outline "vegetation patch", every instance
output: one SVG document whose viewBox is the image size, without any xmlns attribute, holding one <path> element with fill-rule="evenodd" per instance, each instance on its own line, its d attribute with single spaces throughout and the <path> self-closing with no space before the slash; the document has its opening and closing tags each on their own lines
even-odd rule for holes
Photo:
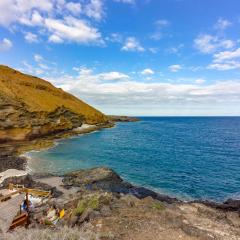
<svg viewBox="0 0 240 240">
<path fill-rule="evenodd" d="M 155 202 L 152 207 L 154 209 L 160 210 L 164 210 L 165 208 L 165 206 L 160 202 Z"/>
<path fill-rule="evenodd" d="M 87 197 L 89 198 L 79 200 L 77 207 L 74 210 L 74 215 L 81 215 L 85 210 L 90 209 L 95 210 L 99 208 L 99 197 L 97 196 L 90 196 L 92 197 Z"/>
</svg>

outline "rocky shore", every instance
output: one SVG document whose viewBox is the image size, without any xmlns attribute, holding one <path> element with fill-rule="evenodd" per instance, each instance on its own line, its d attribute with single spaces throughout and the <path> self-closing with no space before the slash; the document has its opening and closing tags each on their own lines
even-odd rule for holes
<svg viewBox="0 0 240 240">
<path fill-rule="evenodd" d="M 67 236 L 63 239 L 80 239 L 82 235 L 87 239 L 137 239 L 142 240 L 149 239 L 153 240 L 198 239 L 206 239 L 233 240 L 240 239 L 240 229 L 239 206 L 223 208 L 215 204 L 210 205 L 203 202 L 185 202 L 159 194 L 144 188 L 135 186 L 122 180 L 118 174 L 110 169 L 106 168 L 93 168 L 95 169 L 81 170 L 69 173 L 62 176 L 35 176 L 27 175 L 19 177 L 14 177 L 6 179 L 2 184 L 2 188 L 7 187 L 9 183 L 23 184 L 27 187 L 34 188 L 39 188 L 52 191 L 52 198 L 43 204 L 31 210 L 31 223 L 25 233 L 30 235 L 34 233 L 36 237 L 33 239 L 45 239 L 39 237 L 43 234 L 47 232 L 50 239 L 58 239 L 55 236 L 64 229 L 69 234 L 69 238 Z M 60 209 L 65 209 L 65 216 L 53 229 L 43 225 L 39 224 L 39 219 L 43 218 L 47 209 L 53 205 L 57 206 Z M 25 239 L 21 228 L 13 233 L 7 234 L 4 239 Z"/>
<path fill-rule="evenodd" d="M 70 137 L 74 136 L 93 132 L 105 128 L 109 128 L 114 126 L 113 122 L 110 121 L 102 124 L 89 125 L 85 124 L 77 128 L 70 130 L 66 130 L 61 132 L 57 134 L 53 134 L 47 135 L 43 137 L 39 137 L 32 140 L 18 141 L 13 141 L 5 143 L 0 144 L 0 172 L 6 171 L 6 170 L 10 169 L 25 170 L 27 162 L 27 159 L 21 154 L 28 151 L 35 150 L 39 150 L 48 148 L 54 146 L 56 140 Z"/>
<path fill-rule="evenodd" d="M 178 199 L 157 193 L 147 188 L 136 186 L 122 180 L 120 176 L 109 168 L 95 168 L 95 169 L 75 171 L 62 176 L 31 175 L 27 174 L 20 176 L 7 177 L 2 183 L 1 188 L 6 188 L 9 183 L 24 184 L 24 186 L 32 188 L 39 188 L 52 191 L 53 197 L 48 203 L 32 212 L 32 223 L 29 231 L 46 231 L 51 231 L 47 234 L 55 234 L 50 230 L 38 224 L 38 220 L 51 205 L 56 204 L 61 208 L 68 209 L 68 215 L 57 227 L 59 232 L 64 228 L 70 232 L 77 228 L 77 232 L 88 231 L 93 238 L 88 239 L 200 239 L 240 239 L 240 231 L 238 228 L 240 225 L 240 201 L 231 199 L 228 200 L 223 203 L 218 203 L 207 201 L 200 201 L 184 202 Z M 98 130 L 107 127 L 111 127 L 115 124 L 110 122 L 106 125 L 87 125 L 81 128 L 77 128 L 60 134 L 48 136 L 30 141 L 21 141 L 5 144 L 1 144 L 0 159 L 0 172 L 10 169 L 24 170 L 26 166 L 26 159 L 21 157 L 21 153 L 34 149 L 40 149 L 53 146 L 54 140 Z M 97 203 L 97 207 L 92 207 L 92 201 Z M 80 204 L 84 205 L 84 209 L 78 210 Z M 12 235 L 8 235 L 8 239 L 11 239 Z M 21 236 L 21 229 L 19 233 Z"/>
<path fill-rule="evenodd" d="M 116 122 L 135 122 L 140 121 L 140 119 L 136 117 L 122 116 L 117 116 L 112 115 L 108 116 L 111 121 Z"/>
<path fill-rule="evenodd" d="M 24 184 L 24 186 L 32 188 L 40 188 L 44 190 L 51 190 L 53 194 L 53 198 L 43 206 L 35 209 L 32 213 L 32 222 L 28 231 L 41 231 L 37 234 L 41 234 L 44 231 L 51 231 L 47 234 L 53 234 L 55 233 L 39 224 L 38 220 L 51 205 L 56 204 L 61 208 L 67 209 L 68 214 L 57 227 L 58 231 L 62 230 L 69 231 L 85 232 L 89 232 L 89 239 L 200 239 L 235 239 L 240 239 L 240 230 L 238 229 L 240 225 L 240 201 L 231 199 L 228 200 L 223 203 L 218 203 L 207 201 L 200 201 L 184 202 L 178 199 L 157 193 L 147 188 L 136 186 L 122 180 L 120 176 L 109 168 L 96 168 L 95 169 L 75 171 L 62 176 L 31 175 L 27 174 L 20 176 L 7 177 L 2 183 L 1 188 L 6 188 L 9 183 Z M 26 166 L 26 159 L 20 155 L 25 151 L 47 148 L 54 145 L 54 140 L 69 137 L 78 134 L 82 134 L 114 126 L 113 120 L 106 124 L 88 125 L 68 131 L 35 139 L 31 141 L 20 141 L 2 144 L 0 146 L 0 172 L 10 169 L 24 170 Z M 7 239 L 11 239 L 14 235 L 9 235 Z M 21 234 L 21 229 L 14 234 Z M 116 117 L 115 121 L 123 121 Z"/>
<path fill-rule="evenodd" d="M 134 117 L 111 116 L 108 121 L 104 123 L 100 123 L 92 125 L 87 124 L 83 124 L 79 127 L 68 130 L 65 130 L 58 133 L 50 134 L 44 136 L 34 137 L 36 138 L 31 140 L 13 141 L 4 143 L 0 143 L 0 172 L 6 171 L 6 170 L 10 169 L 25 170 L 26 165 L 28 160 L 23 156 L 21 154 L 28 151 L 35 150 L 39 150 L 47 148 L 54 146 L 54 140 L 62 139 L 77 135 L 89 133 L 106 128 L 110 128 L 114 126 L 118 122 L 133 122 L 141 120 Z"/>
</svg>

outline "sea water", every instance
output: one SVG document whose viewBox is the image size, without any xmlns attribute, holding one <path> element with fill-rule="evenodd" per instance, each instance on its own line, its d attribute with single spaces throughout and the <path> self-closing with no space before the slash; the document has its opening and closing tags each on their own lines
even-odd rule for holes
<svg viewBox="0 0 240 240">
<path fill-rule="evenodd" d="M 141 121 L 132 123 L 117 123 L 115 128 L 105 129 L 89 134 L 79 136 L 59 141 L 55 147 L 39 152 L 31 152 L 27 154 L 32 159 L 29 163 L 29 168 L 36 172 L 47 172 L 61 174 L 74 170 L 89 168 L 100 166 L 106 166 L 112 168 L 124 179 L 134 184 L 147 187 L 159 192 L 184 199 L 205 199 L 219 201 L 229 198 L 238 198 L 240 195 L 240 117 L 142 117 Z"/>
</svg>

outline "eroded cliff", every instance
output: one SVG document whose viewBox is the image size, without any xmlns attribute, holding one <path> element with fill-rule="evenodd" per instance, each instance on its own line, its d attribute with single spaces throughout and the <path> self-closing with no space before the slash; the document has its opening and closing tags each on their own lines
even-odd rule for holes
<svg viewBox="0 0 240 240">
<path fill-rule="evenodd" d="M 84 123 L 93 124 L 105 123 L 109 120 L 104 114 L 70 94 L 65 92 L 61 89 L 55 87 L 50 83 L 42 79 L 25 74 L 5 66 L 0 65 L 0 142 L 23 140 L 27 140 L 76 128 L 80 126 Z"/>
</svg>

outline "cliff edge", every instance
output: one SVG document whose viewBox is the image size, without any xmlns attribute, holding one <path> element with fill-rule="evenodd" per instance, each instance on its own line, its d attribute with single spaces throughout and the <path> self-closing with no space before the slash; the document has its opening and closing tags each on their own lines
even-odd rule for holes
<svg viewBox="0 0 240 240">
<path fill-rule="evenodd" d="M 108 122 L 108 117 L 99 111 L 72 95 L 63 91 L 63 90 L 55 87 L 50 83 L 40 78 L 24 74 L 6 66 L 0 65 L 0 142 L 27 140 L 64 131 L 73 129 L 79 127 L 84 123 L 91 124 L 96 124 Z"/>
</svg>

